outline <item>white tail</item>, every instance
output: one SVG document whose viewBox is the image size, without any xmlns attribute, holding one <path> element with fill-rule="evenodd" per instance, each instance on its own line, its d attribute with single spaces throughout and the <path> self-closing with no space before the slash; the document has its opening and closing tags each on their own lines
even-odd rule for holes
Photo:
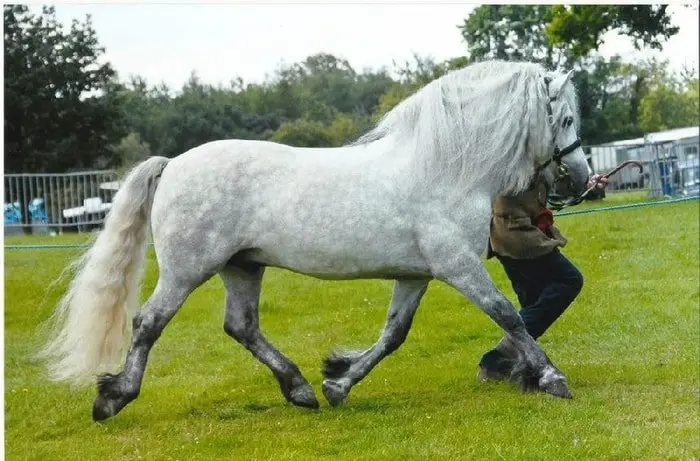
<svg viewBox="0 0 700 461">
<path fill-rule="evenodd" d="M 152 157 L 135 167 L 125 178 L 113 201 L 113 205 L 105 221 L 104 227 L 89 250 L 71 265 L 76 274 L 51 320 L 57 328 L 55 335 L 41 351 L 41 355 L 49 359 L 48 370 L 51 378 L 58 381 L 69 381 L 75 384 L 85 384 L 91 381 L 97 373 L 110 371 L 121 362 L 126 344 L 131 334 L 131 320 L 139 306 L 140 288 L 145 262 L 151 208 L 158 177 L 170 159 L 163 157 Z"/>
</svg>

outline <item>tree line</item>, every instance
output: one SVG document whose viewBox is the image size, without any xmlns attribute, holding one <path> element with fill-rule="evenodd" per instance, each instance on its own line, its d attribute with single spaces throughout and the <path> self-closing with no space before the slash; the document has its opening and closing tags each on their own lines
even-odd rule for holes
<svg viewBox="0 0 700 461">
<path fill-rule="evenodd" d="M 587 5 L 575 6 L 485 5 L 475 8 L 457 29 L 468 53 L 440 62 L 419 55 L 391 71 L 385 68 L 358 72 L 342 57 L 321 53 L 278 69 L 264 82 L 247 83 L 235 77 L 226 85 L 203 82 L 194 71 L 179 90 L 135 76 L 121 80 L 110 63 L 103 62 L 104 51 L 89 18 L 74 21 L 67 30 L 56 20 L 54 7 L 45 7 L 34 16 L 25 5 L 8 5 L 4 7 L 5 59 L 5 172 L 62 172 L 93 168 L 124 168 L 150 155 L 174 156 L 207 141 L 226 138 L 261 139 L 306 147 L 339 146 L 355 139 L 395 105 L 431 80 L 474 61 L 488 58 L 533 60 L 552 68 L 560 66 L 576 69 L 574 80 L 580 92 L 583 142 L 589 144 L 640 136 L 647 132 L 698 124 L 698 70 L 670 71 L 666 61 L 648 60 L 625 64 L 620 56 L 605 59 L 596 54 L 604 33 L 618 29 L 638 45 L 659 49 L 667 39 L 677 33 L 664 6 L 642 5 Z"/>
</svg>

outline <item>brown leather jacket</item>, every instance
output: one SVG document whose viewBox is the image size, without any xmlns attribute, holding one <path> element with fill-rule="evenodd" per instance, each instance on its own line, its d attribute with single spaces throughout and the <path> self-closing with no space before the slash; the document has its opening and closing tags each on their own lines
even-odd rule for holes
<svg viewBox="0 0 700 461">
<path fill-rule="evenodd" d="M 547 186 L 542 180 L 535 180 L 529 189 L 516 196 L 499 196 L 494 203 L 491 220 L 489 246 L 486 258 L 491 258 L 496 254 L 516 259 L 530 259 L 545 255 L 557 248 L 566 246 L 567 240 L 556 227 L 552 226 L 543 231 L 536 224 L 536 216 L 547 204 Z"/>
</svg>

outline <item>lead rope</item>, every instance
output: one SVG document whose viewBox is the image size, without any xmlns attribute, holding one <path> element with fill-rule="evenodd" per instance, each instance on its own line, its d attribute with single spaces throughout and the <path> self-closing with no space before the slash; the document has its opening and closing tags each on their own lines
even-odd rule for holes
<svg viewBox="0 0 700 461">
<path fill-rule="evenodd" d="M 639 170 L 639 174 L 643 173 L 643 165 L 641 162 L 634 160 L 628 160 L 621 163 L 609 172 L 601 176 L 587 189 L 582 193 L 572 199 L 560 201 L 555 199 L 556 200 L 550 202 L 552 210 L 558 211 L 566 207 L 573 206 L 581 203 L 587 194 L 596 188 L 597 186 L 603 178 L 607 179 L 629 165 L 636 166 Z"/>
</svg>

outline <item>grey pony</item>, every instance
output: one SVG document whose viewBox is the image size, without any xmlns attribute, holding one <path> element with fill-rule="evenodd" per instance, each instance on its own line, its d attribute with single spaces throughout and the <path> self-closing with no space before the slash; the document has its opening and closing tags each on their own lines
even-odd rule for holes
<svg viewBox="0 0 700 461">
<path fill-rule="evenodd" d="M 391 278 L 395 283 L 385 325 L 377 341 L 364 351 L 331 353 L 323 364 L 323 394 L 332 407 L 345 401 L 352 387 L 405 341 L 420 302 L 431 280 L 441 280 L 462 293 L 504 330 L 504 340 L 518 353 L 520 383 L 562 397 L 571 397 L 566 378 L 527 332 L 517 311 L 494 284 L 482 261 L 488 238 L 491 207 L 496 195 L 521 192 L 539 169 L 553 182 L 561 168 L 567 169 L 573 195 L 584 189 L 589 169 L 576 132 L 579 119 L 576 92 L 568 73 L 550 72 L 534 63 L 487 61 L 456 70 L 428 84 L 388 113 L 374 129 L 355 143 L 338 148 L 297 148 L 264 141 L 224 140 L 207 143 L 171 159 L 153 156 L 135 167 L 123 180 L 104 227 L 88 251 L 72 264 L 75 274 L 52 319 L 56 332 L 42 351 L 51 379 L 79 384 L 99 382 L 92 418 L 100 421 L 115 415 L 139 394 L 149 351 L 192 291 L 218 273 L 226 288 L 224 330 L 274 373 L 285 398 L 298 407 L 320 407 L 313 389 L 294 362 L 275 347 L 260 331 L 258 306 L 265 267 L 273 266 L 323 279 Z M 144 305 L 139 309 L 140 282 L 143 276 L 149 226 L 159 267 L 158 284 Z M 551 162 L 556 147 L 569 146 L 565 154 Z"/>
</svg>

